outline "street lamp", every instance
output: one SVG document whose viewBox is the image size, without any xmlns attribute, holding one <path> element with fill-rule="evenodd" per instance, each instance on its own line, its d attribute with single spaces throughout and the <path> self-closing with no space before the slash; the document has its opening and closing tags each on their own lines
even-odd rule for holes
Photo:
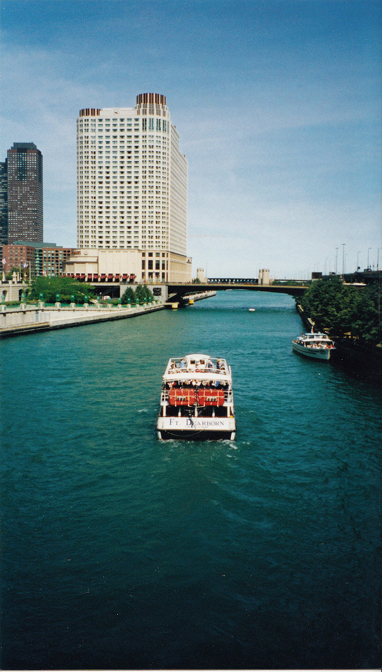
<svg viewBox="0 0 382 672">
<path fill-rule="evenodd" d="M 347 244 L 341 244 L 343 249 L 342 252 L 342 275 L 344 275 L 345 261 L 345 245 Z"/>
<path fill-rule="evenodd" d="M 337 276 L 338 267 L 337 269 L 338 265 L 338 249 L 340 248 L 336 247 L 335 250 L 336 248 L 336 253 L 335 268 L 335 272 Z"/>
</svg>

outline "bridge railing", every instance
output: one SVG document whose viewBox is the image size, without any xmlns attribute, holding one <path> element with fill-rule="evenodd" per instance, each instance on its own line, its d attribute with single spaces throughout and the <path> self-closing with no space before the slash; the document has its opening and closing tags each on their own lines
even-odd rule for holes
<svg viewBox="0 0 382 672">
<path fill-rule="evenodd" d="M 209 283 L 241 284 L 258 284 L 258 278 L 208 278 L 207 281 Z"/>
</svg>

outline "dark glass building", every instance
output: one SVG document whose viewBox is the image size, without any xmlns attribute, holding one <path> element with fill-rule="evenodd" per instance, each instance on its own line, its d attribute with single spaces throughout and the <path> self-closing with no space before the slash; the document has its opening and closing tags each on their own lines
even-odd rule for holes
<svg viewBox="0 0 382 672">
<path fill-rule="evenodd" d="M 14 143 L 12 147 L 7 153 L 7 178 L 8 244 L 11 244 L 19 240 L 25 240 L 39 242 L 43 242 L 43 156 L 34 143 Z"/>
<path fill-rule="evenodd" d="M 0 162 L 0 245 L 7 244 L 8 240 L 8 215 L 7 192 L 7 160 L 3 161 L 5 162 Z"/>
</svg>

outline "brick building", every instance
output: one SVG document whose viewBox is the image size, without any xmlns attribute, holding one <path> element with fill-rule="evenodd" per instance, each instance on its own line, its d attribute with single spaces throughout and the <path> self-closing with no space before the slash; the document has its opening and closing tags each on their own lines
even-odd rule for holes
<svg viewBox="0 0 382 672">
<path fill-rule="evenodd" d="M 55 276 L 62 275 L 65 263 L 73 252 L 73 248 L 65 248 L 57 246 L 52 243 L 36 243 L 29 241 L 20 241 L 13 244 L 3 245 L 3 269 L 7 274 L 13 267 L 22 270 L 27 276 L 32 278 L 40 276 Z"/>
</svg>

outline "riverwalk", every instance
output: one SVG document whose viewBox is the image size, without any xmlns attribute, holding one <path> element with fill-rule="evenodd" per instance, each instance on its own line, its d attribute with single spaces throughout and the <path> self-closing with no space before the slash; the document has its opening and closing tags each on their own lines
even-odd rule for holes
<svg viewBox="0 0 382 672">
<path fill-rule="evenodd" d="M 81 306 L 45 306 L 25 305 L 15 308 L 2 309 L 0 313 L 0 337 L 10 337 L 34 332 L 80 326 L 86 324 L 122 319 L 132 318 L 165 309 L 164 303 L 130 307 L 119 305 L 115 306 L 96 304 L 89 304 L 85 307 Z"/>
<path fill-rule="evenodd" d="M 53 305 L 46 305 L 42 302 L 36 304 L 22 304 L 16 307 L 7 307 L 3 304 L 0 308 L 0 338 L 16 336 L 35 332 L 72 327 L 101 322 L 131 318 L 173 307 L 178 307 L 178 303 L 174 304 L 170 302 L 166 303 L 162 301 L 137 306 L 113 305 L 109 304 L 93 303 L 78 306 L 74 304 L 64 305 L 57 303 Z M 195 301 L 199 301 L 216 295 L 216 291 L 205 291 L 189 296 L 189 306 Z"/>
</svg>

